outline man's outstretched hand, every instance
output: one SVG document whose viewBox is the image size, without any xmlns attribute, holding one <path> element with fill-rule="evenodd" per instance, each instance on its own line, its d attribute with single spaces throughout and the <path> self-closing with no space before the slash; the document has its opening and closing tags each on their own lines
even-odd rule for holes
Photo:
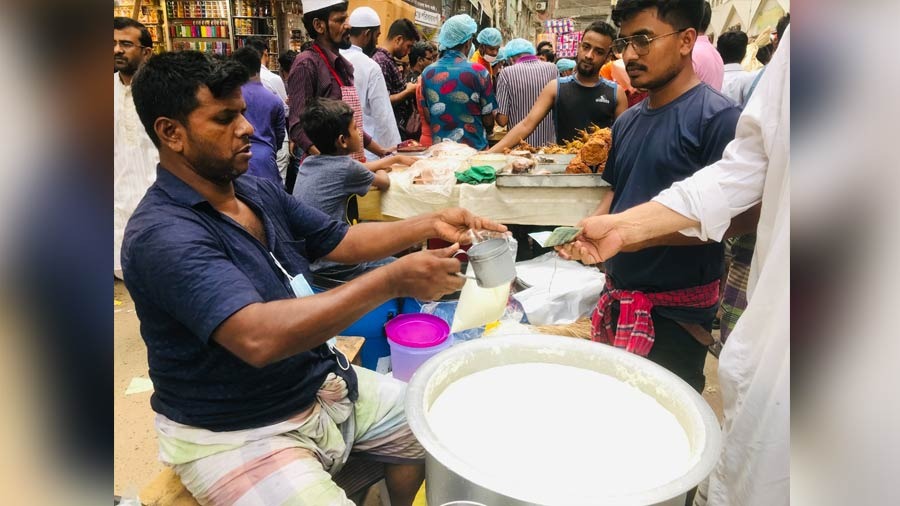
<svg viewBox="0 0 900 506">
<path fill-rule="evenodd" d="M 556 251 L 565 259 L 576 260 L 588 265 L 604 262 L 618 253 L 624 248 L 625 242 L 618 227 L 618 221 L 615 215 L 601 215 L 586 218 L 577 225 L 583 229 L 574 242 L 556 247 Z"/>
<path fill-rule="evenodd" d="M 434 230 L 436 237 L 452 243 L 468 244 L 472 241 L 468 230 L 480 231 L 484 230 L 503 233 L 507 231 L 507 227 L 492 220 L 475 215 L 462 208 L 453 208 L 440 211 L 435 215 Z"/>
</svg>

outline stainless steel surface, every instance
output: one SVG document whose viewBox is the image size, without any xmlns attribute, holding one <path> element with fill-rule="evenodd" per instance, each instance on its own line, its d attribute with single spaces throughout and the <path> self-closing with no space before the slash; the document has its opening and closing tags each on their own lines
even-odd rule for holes
<svg viewBox="0 0 900 506">
<path fill-rule="evenodd" d="M 462 343 L 440 353 L 421 366 L 412 378 L 407 391 L 406 412 L 410 428 L 426 450 L 426 491 L 428 503 L 438 505 L 461 500 L 475 501 L 487 505 L 537 506 L 526 498 L 518 497 L 514 486 L 493 476 L 485 476 L 459 458 L 437 438 L 430 426 L 427 415 L 432 404 L 450 384 L 462 377 L 496 366 L 532 362 L 556 363 L 594 370 L 620 379 L 653 397 L 674 415 L 685 430 L 691 446 L 691 458 L 687 471 L 680 478 L 646 491 L 614 496 L 598 489 L 594 504 L 613 505 L 651 505 L 680 506 L 684 504 L 686 492 L 708 476 L 717 461 L 721 447 L 721 437 L 718 422 L 710 407 L 691 387 L 672 373 L 645 359 L 612 347 L 569 337 L 530 334 L 480 339 Z"/>
<path fill-rule="evenodd" d="M 511 282 L 516 277 L 515 264 L 515 258 L 509 242 L 506 238 L 495 238 L 473 245 L 467 252 L 478 286 L 484 288 L 494 288 Z"/>
<path fill-rule="evenodd" d="M 538 164 L 568 164 L 575 158 L 576 154 L 534 154 L 533 157 Z"/>
<path fill-rule="evenodd" d="M 603 180 L 601 174 L 543 174 L 497 175 L 496 187 L 605 187 L 610 185 Z"/>
<path fill-rule="evenodd" d="M 542 164 L 537 164 L 533 170 L 531 175 L 539 175 L 540 172 L 545 171 L 555 174 L 560 174 L 565 173 L 569 163 L 544 163 Z"/>
</svg>

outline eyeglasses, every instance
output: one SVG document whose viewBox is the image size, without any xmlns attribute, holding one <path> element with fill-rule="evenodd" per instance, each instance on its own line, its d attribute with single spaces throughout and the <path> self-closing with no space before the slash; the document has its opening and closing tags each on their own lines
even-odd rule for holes
<svg viewBox="0 0 900 506">
<path fill-rule="evenodd" d="M 123 50 L 128 50 L 132 49 L 136 47 L 139 48 L 143 48 L 144 46 L 125 40 L 114 40 L 114 48 L 119 45 Z"/>
<path fill-rule="evenodd" d="M 653 37 L 641 34 L 625 38 L 620 38 L 613 41 L 612 49 L 615 54 L 621 58 L 630 43 L 636 52 L 640 57 L 649 54 L 651 42 L 655 40 L 685 31 L 687 27 L 676 31 Z"/>
</svg>

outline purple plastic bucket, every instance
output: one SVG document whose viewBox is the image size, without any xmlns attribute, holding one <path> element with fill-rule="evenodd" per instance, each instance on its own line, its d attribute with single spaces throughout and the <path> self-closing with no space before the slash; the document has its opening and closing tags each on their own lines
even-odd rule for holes
<svg viewBox="0 0 900 506">
<path fill-rule="evenodd" d="M 448 323 L 434 315 L 422 313 L 413 313 L 396 316 L 385 325 L 385 331 L 391 352 L 391 361 L 393 373 L 393 377 L 407 382 L 419 366 L 430 358 L 451 345 L 451 341 L 448 337 L 450 329 Z"/>
</svg>

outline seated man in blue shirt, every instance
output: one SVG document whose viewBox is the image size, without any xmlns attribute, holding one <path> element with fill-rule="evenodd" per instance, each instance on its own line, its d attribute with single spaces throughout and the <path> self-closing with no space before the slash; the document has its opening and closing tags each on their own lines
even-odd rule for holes
<svg viewBox="0 0 900 506">
<path fill-rule="evenodd" d="M 200 53 L 187 51 L 155 55 L 132 84 L 137 113 L 161 155 L 155 184 L 149 189 L 127 225 L 122 255 L 125 282 L 134 300 L 147 350 L 161 459 L 173 467 L 191 493 L 201 504 L 352 504 L 331 479 L 353 450 L 383 460 L 392 504 L 410 504 L 424 477 L 424 452 L 409 429 L 403 409 L 406 384 L 351 365 L 325 341 L 383 302 L 402 295 L 431 300 L 462 287 L 458 261 L 451 256 L 457 247 L 411 254 L 332 290 L 313 296 L 306 281 L 310 263 L 321 257 L 350 264 L 382 258 L 433 236 L 453 242 L 464 240 L 470 228 L 502 231 L 506 228 L 457 208 L 396 223 L 361 224 L 352 228 L 291 197 L 275 182 L 247 175 L 252 128 L 242 114 L 246 106 L 240 90 L 249 73 L 234 61 L 218 62 Z"/>
</svg>

